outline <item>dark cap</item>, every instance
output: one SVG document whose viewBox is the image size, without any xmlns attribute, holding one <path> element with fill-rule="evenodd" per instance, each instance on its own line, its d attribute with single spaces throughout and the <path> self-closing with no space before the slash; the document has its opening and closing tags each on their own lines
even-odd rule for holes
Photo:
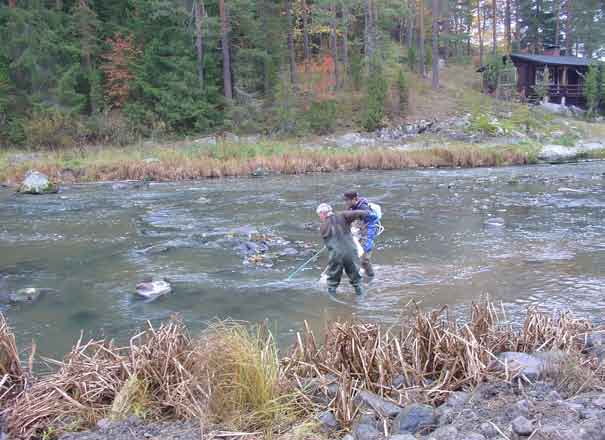
<svg viewBox="0 0 605 440">
<path fill-rule="evenodd" d="M 348 191 L 344 193 L 344 199 L 347 200 L 352 200 L 359 197 L 357 191 Z"/>
</svg>

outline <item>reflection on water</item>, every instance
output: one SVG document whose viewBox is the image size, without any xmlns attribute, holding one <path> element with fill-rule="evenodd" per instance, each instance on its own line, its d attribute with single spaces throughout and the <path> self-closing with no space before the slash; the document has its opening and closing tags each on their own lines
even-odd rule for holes
<svg viewBox="0 0 605 440">
<path fill-rule="evenodd" d="M 307 320 L 319 328 L 328 319 L 356 317 L 394 323 L 412 299 L 428 307 L 443 304 L 462 309 L 485 292 L 506 303 L 510 316 L 520 316 L 530 305 L 550 309 L 568 309 L 598 319 L 605 302 L 605 195 L 602 162 L 573 165 L 464 170 L 432 170 L 245 179 L 172 184 L 151 184 L 144 188 L 118 189 L 106 184 L 67 187 L 61 194 L 41 197 L 16 196 L 9 192 L 0 192 L 0 294 L 29 286 L 56 289 L 34 304 L 2 306 L 23 344 L 35 338 L 42 354 L 56 356 L 69 349 L 82 328 L 88 336 L 109 336 L 122 339 L 149 320 L 156 322 L 179 312 L 194 332 L 214 317 L 254 321 L 269 319 L 285 341 Z M 287 275 L 321 246 L 316 229 L 315 205 L 324 201 L 340 204 L 340 194 L 353 187 L 383 206 L 385 232 L 380 238 L 375 258 L 377 275 L 363 298 L 356 298 L 345 284 L 335 299 L 327 296 L 317 283 L 325 257 L 286 283 Z M 173 282 L 173 294 L 150 304 L 133 297 L 134 284 L 147 274 L 166 276 Z M 244 264 L 246 249 L 240 242 L 257 234 L 271 237 L 266 265 Z"/>
</svg>

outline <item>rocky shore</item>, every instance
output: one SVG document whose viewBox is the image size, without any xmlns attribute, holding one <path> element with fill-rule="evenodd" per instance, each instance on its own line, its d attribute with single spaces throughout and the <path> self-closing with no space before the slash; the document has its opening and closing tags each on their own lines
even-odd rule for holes
<svg viewBox="0 0 605 440">
<path fill-rule="evenodd" d="M 524 381 L 508 382 L 498 381 L 482 383 L 473 390 L 453 392 L 443 404 L 435 408 L 429 405 L 413 404 L 403 407 L 367 392 L 358 393 L 359 413 L 350 429 L 343 429 L 330 411 L 324 411 L 314 415 L 314 432 L 304 438 L 312 439 L 333 438 L 344 440 L 486 440 L 491 439 L 596 440 L 605 438 L 605 391 L 573 392 L 560 391 L 562 386 L 551 380 L 538 380 L 531 382 Z M 198 422 L 174 422 L 148 423 L 136 417 L 130 417 L 125 421 L 111 422 L 105 419 L 99 422 L 94 430 L 80 433 L 68 433 L 61 436 L 60 440 L 103 440 L 164 439 L 198 440 L 202 438 L 263 438 L 262 434 L 237 433 L 212 429 L 204 434 Z"/>
</svg>

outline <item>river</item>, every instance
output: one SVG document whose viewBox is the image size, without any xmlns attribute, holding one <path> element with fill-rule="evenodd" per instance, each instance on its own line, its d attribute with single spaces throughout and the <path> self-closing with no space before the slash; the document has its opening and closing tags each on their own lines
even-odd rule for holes
<svg viewBox="0 0 605 440">
<path fill-rule="evenodd" d="M 306 320 L 319 329 L 327 320 L 357 318 L 395 324 L 412 299 L 427 308 L 443 304 L 460 311 L 484 294 L 503 302 L 510 318 L 520 317 L 531 305 L 546 310 L 572 310 L 575 314 L 600 320 L 605 303 L 605 161 L 577 164 L 500 168 L 371 172 L 133 185 L 97 184 L 68 186 L 55 196 L 23 196 L 0 190 L 0 294 L 26 287 L 53 289 L 34 303 L 0 305 L 16 332 L 19 343 L 26 346 L 35 338 L 40 355 L 59 357 L 69 349 L 83 330 L 86 337 L 111 337 L 123 341 L 148 320 L 156 323 L 178 312 L 194 333 L 214 318 L 253 321 L 268 320 L 282 341 L 288 342 Z M 335 298 L 327 295 L 317 281 L 326 260 L 324 256 L 288 282 L 285 278 L 314 251 L 321 248 L 314 208 L 320 201 L 342 206 L 341 193 L 355 188 L 383 207 L 385 232 L 379 239 L 375 260 L 377 276 L 363 297 L 356 298 L 345 281 Z M 173 293 L 150 303 L 133 295 L 135 284 L 148 274 L 167 277 L 173 284 Z M 251 233 L 268 235 L 270 259 L 262 265 L 247 263 L 237 244 Z M 153 245 L 165 247 L 164 252 L 143 251 Z"/>
</svg>

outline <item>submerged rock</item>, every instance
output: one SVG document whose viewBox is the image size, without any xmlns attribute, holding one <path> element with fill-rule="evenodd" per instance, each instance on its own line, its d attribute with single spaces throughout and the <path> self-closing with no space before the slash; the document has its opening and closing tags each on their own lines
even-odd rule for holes
<svg viewBox="0 0 605 440">
<path fill-rule="evenodd" d="M 156 255 L 168 252 L 171 248 L 170 246 L 158 244 L 159 245 L 153 245 L 143 249 L 137 250 L 137 253 L 144 255 Z"/>
<path fill-rule="evenodd" d="M 31 288 L 26 288 L 20 289 L 13 293 L 9 294 L 9 298 L 10 302 L 14 303 L 33 302 L 37 300 L 42 294 L 42 290 L 37 288 L 33 288 L 29 287 Z"/>
<path fill-rule="evenodd" d="M 240 253 L 246 256 L 257 254 L 261 254 L 269 251 L 269 246 L 265 242 L 243 241 L 236 246 L 236 250 Z"/>
<path fill-rule="evenodd" d="M 162 280 L 152 281 L 145 281 L 140 283 L 136 285 L 136 292 L 138 295 L 148 299 L 155 298 L 170 293 L 172 290 L 170 283 L 167 280 L 163 279 Z"/>
<path fill-rule="evenodd" d="M 46 175 L 34 170 L 29 170 L 17 191 L 21 193 L 37 195 L 57 193 L 59 189 L 57 185 L 53 184 Z"/>
</svg>

